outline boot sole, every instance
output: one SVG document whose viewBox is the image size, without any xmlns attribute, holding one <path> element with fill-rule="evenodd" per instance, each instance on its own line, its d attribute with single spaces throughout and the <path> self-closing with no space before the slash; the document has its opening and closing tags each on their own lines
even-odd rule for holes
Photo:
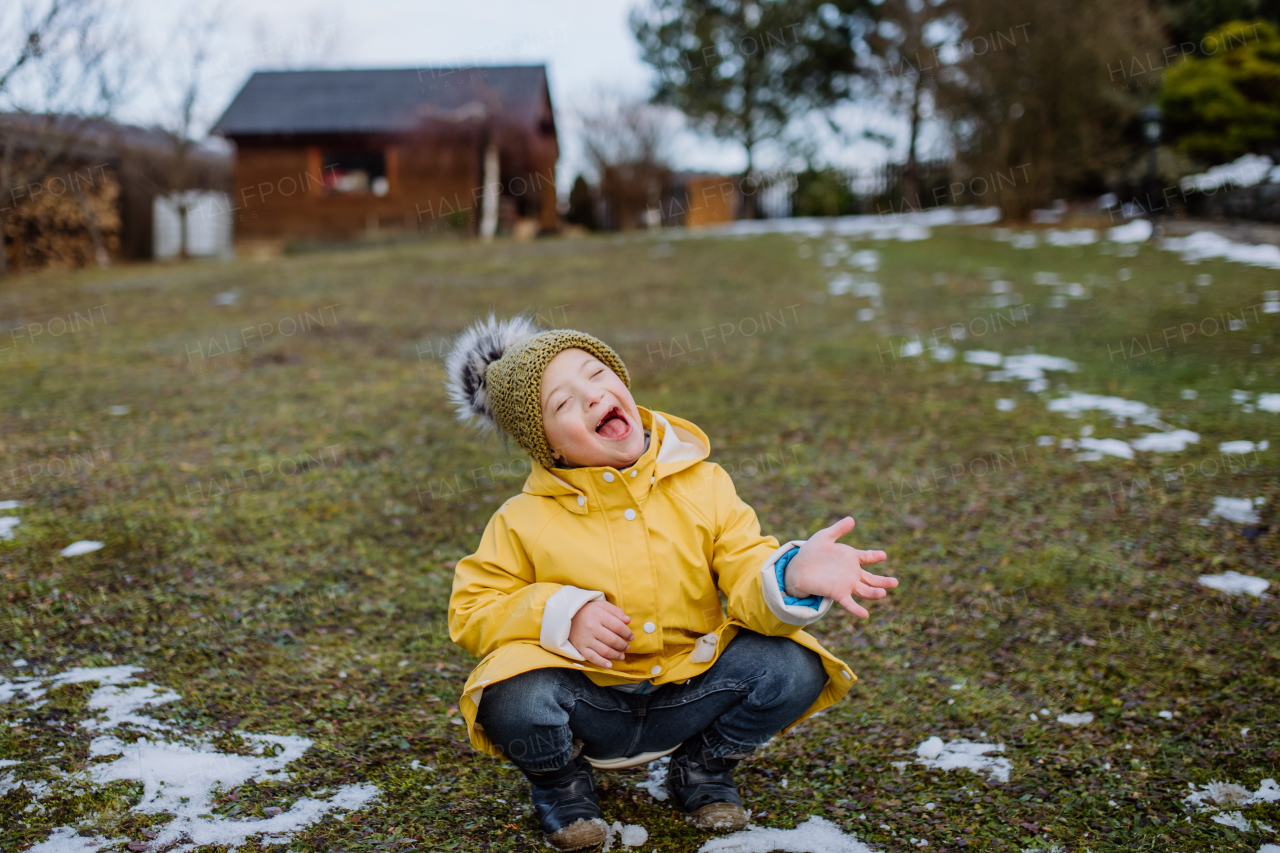
<svg viewBox="0 0 1280 853">
<path fill-rule="evenodd" d="M 686 822 L 697 829 L 721 832 L 731 832 L 743 829 L 748 822 L 749 816 L 744 808 L 735 804 L 726 802 L 709 804 L 686 816 Z"/>
<path fill-rule="evenodd" d="M 604 821 L 598 818 L 579 820 L 553 833 L 546 836 L 547 842 L 557 850 L 563 853 L 580 850 L 602 844 L 607 836 L 607 827 Z"/>
</svg>

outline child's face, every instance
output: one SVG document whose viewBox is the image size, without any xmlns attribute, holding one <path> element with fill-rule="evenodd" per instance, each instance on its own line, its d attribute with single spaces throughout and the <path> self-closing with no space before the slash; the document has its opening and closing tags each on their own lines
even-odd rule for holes
<svg viewBox="0 0 1280 853">
<path fill-rule="evenodd" d="M 540 399 L 544 431 L 555 458 L 576 466 L 607 466 L 623 468 L 633 464 L 643 452 L 644 436 L 638 409 L 628 389 L 614 372 L 592 355 L 579 348 L 568 348 L 559 353 L 548 363 L 541 380 Z"/>
</svg>

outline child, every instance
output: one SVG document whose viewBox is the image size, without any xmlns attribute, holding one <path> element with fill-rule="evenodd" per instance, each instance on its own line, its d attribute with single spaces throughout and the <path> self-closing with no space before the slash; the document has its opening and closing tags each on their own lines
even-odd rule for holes
<svg viewBox="0 0 1280 853">
<path fill-rule="evenodd" d="M 846 666 L 801 629 L 824 615 L 834 601 L 861 618 L 869 614 L 852 598 L 882 599 L 898 580 L 869 573 L 861 566 L 886 559 L 881 551 L 860 551 L 836 542 L 855 526 L 849 517 L 803 541 L 780 543 L 761 534 L 754 510 L 738 498 L 728 473 L 710 461 L 708 436 L 687 420 L 637 406 L 632 397 L 628 372 L 615 351 L 589 334 L 571 330 L 541 331 L 522 317 L 500 322 L 491 317 L 464 332 L 447 360 L 448 390 L 461 418 L 506 433 L 535 459 L 521 493 L 505 502 L 490 519 L 476 553 L 458 562 L 449 608 L 451 639 L 481 659 L 465 685 L 460 704 L 475 748 L 511 759 L 529 780 L 541 828 L 554 848 L 567 851 L 594 846 L 606 838 L 591 767 L 624 768 L 671 754 L 666 791 L 691 824 L 701 829 L 740 830 L 748 819 L 730 771 L 774 735 L 839 700 L 856 678 Z"/>
</svg>

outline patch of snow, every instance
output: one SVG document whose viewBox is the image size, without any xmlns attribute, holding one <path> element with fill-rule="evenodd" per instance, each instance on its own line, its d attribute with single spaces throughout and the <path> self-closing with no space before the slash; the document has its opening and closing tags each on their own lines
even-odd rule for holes
<svg viewBox="0 0 1280 853">
<path fill-rule="evenodd" d="M 1267 244 L 1257 245 L 1236 242 L 1212 232 L 1200 231 L 1183 238 L 1171 238 L 1161 241 L 1161 248 L 1179 253 L 1184 261 L 1194 263 L 1204 260 L 1218 258 L 1271 269 L 1280 269 L 1280 246 Z"/>
<path fill-rule="evenodd" d="M 669 794 L 665 786 L 669 767 L 670 755 L 656 760 L 646 765 L 648 776 L 645 781 L 637 783 L 637 787 L 643 789 L 655 800 L 664 801 L 668 799 Z"/>
<path fill-rule="evenodd" d="M 850 292 L 854 284 L 854 279 L 852 275 L 848 273 L 839 273 L 828 281 L 828 293 L 831 295 L 844 295 Z"/>
<path fill-rule="evenodd" d="M 239 296 L 238 292 L 230 291 L 215 294 L 213 301 L 214 306 L 228 306 L 237 304 Z"/>
<path fill-rule="evenodd" d="M 997 352 L 981 350 L 970 350 L 965 352 L 964 359 L 965 363 L 997 367 L 1001 365 L 1003 361 L 1003 356 Z"/>
<path fill-rule="evenodd" d="M 1056 717 L 1057 722 L 1070 726 L 1077 727 L 1089 724 L 1094 721 L 1094 715 L 1090 712 L 1084 712 L 1082 713 L 1067 713 L 1061 714 Z"/>
<path fill-rule="evenodd" d="M 21 519 L 14 516 L 0 516 L 0 540 L 11 540 L 15 538 L 13 528 L 20 524 Z"/>
<path fill-rule="evenodd" d="M 26 853 L 91 853 L 99 853 L 102 848 L 125 844 L 127 838 L 105 839 L 94 837 L 81 837 L 75 827 L 64 826 L 56 828 L 48 838 L 27 848 Z"/>
<path fill-rule="evenodd" d="M 113 416 L 121 416 L 128 415 L 132 409 L 127 405 L 111 405 L 108 410 L 109 414 Z"/>
<path fill-rule="evenodd" d="M 245 755 L 217 752 L 209 739 L 196 735 L 168 741 L 160 734 L 171 729 L 160 721 L 139 714 L 147 706 L 178 700 L 181 696 L 154 684 L 131 684 L 140 668 L 132 666 L 76 668 L 43 679 L 0 680 L 0 699 L 15 696 L 20 688 L 28 695 L 58 684 L 95 682 L 99 684 L 87 703 L 94 717 L 81 722 L 81 728 L 103 733 L 89 743 L 90 757 L 120 756 L 114 760 L 88 766 L 87 781 L 98 786 L 124 780 L 143 783 L 144 793 L 134 812 L 173 815 L 169 823 L 154 826 L 158 834 L 150 843 L 157 849 L 172 845 L 171 850 L 183 853 L 204 845 L 236 847 L 259 835 L 263 844 L 277 844 L 336 809 L 358 809 L 380 794 L 372 784 L 344 785 L 326 799 L 303 797 L 288 810 L 259 821 L 238 820 L 210 815 L 216 791 L 226 791 L 267 774 L 278 774 L 304 754 L 313 742 L 303 737 L 240 733 L 245 741 L 258 747 L 256 754 Z M 97 837 L 80 837 L 73 827 L 56 827 L 50 837 L 30 849 L 54 853 L 85 850 L 121 842 Z M 107 732 L 124 725 L 152 731 L 131 743 Z M 37 798 L 57 785 L 41 783 Z M 75 783 L 82 786 L 87 776 L 76 773 Z"/>
<path fill-rule="evenodd" d="M 1238 440 L 1220 443 L 1219 448 L 1220 452 L 1228 454 L 1243 454 L 1258 451 L 1263 451 L 1269 449 L 1269 440 L 1263 440 L 1256 443 L 1248 440 Z"/>
<path fill-rule="evenodd" d="M 1257 524 L 1260 520 L 1255 507 L 1261 505 L 1262 499 L 1235 498 L 1219 496 L 1214 498 L 1214 506 L 1210 514 L 1241 524 Z"/>
<path fill-rule="evenodd" d="M 879 269 L 880 259 L 880 253 L 874 250 L 868 250 L 856 251 L 850 259 L 851 263 L 868 272 L 874 272 Z"/>
<path fill-rule="evenodd" d="M 1198 396 L 1198 392 L 1193 389 L 1183 389 L 1181 392 L 1181 399 L 1186 400 L 1195 400 Z"/>
<path fill-rule="evenodd" d="M 1172 712 L 1166 710 L 1164 711 L 1160 711 L 1157 716 L 1164 719 L 1172 719 L 1173 715 Z"/>
<path fill-rule="evenodd" d="M 1180 183 L 1184 191 L 1198 190 L 1204 192 L 1213 192 L 1225 186 L 1238 187 L 1248 187 L 1267 181 L 1280 182 L 1280 169 L 1273 169 L 1272 159 L 1264 155 L 1245 154 L 1233 162 L 1212 167 L 1206 172 L 1185 177 Z"/>
<path fill-rule="evenodd" d="M 846 835 L 839 826 L 819 816 L 811 816 L 808 820 L 792 829 L 773 828 L 750 825 L 745 829 L 717 838 L 710 839 L 698 849 L 698 853 L 769 853 L 774 850 L 786 853 L 875 853 L 874 849 L 857 840 L 854 836 Z"/>
<path fill-rule="evenodd" d="M 996 400 L 996 408 L 1000 411 L 1012 411 L 1017 405 L 1015 400 L 1006 398 Z"/>
<path fill-rule="evenodd" d="M 906 358 L 920 356 L 923 352 L 923 344 L 918 340 L 913 340 L 904 344 L 900 350 L 900 356 Z"/>
<path fill-rule="evenodd" d="M 1098 242 L 1098 233 L 1095 229 L 1082 228 L 1065 230 L 1049 229 L 1045 235 L 1045 241 L 1052 246 L 1067 247 L 1090 245 Z"/>
<path fill-rule="evenodd" d="M 1256 406 L 1258 410 L 1273 413 L 1280 413 L 1280 393 L 1259 394 Z"/>
<path fill-rule="evenodd" d="M 1077 392 L 1071 392 L 1068 396 L 1049 401 L 1047 406 L 1050 411 L 1061 412 L 1071 416 L 1078 416 L 1086 411 L 1102 411 L 1118 419 L 1126 419 L 1140 425 L 1148 426 L 1158 429 L 1167 429 L 1167 425 L 1160 421 L 1156 410 L 1146 404 L 1117 397 Z"/>
<path fill-rule="evenodd" d="M 1150 239 L 1153 229 L 1152 223 L 1146 219 L 1134 219 L 1128 223 L 1108 229 L 1106 238 L 1111 241 L 1121 243 L 1140 243 Z"/>
<path fill-rule="evenodd" d="M 1087 452 L 1091 452 L 1100 455 L 1092 457 L 1084 461 L 1095 461 L 1105 455 L 1127 459 L 1134 459 L 1134 450 L 1129 443 L 1119 439 L 1109 438 L 1099 439 L 1088 437 L 1083 437 L 1078 442 L 1079 446 Z"/>
<path fill-rule="evenodd" d="M 798 217 L 758 220 L 740 220 L 720 226 L 685 230 L 671 229 L 669 239 L 700 239 L 724 237 L 743 237 L 770 234 L 806 235 L 816 237 L 828 234 L 839 237 L 914 241 L 926 239 L 931 235 L 930 228 L 934 226 L 961 225 L 990 225 L 1000 220 L 1002 213 L 999 207 L 939 207 L 924 211 L 889 215 L 863 215 L 832 217 Z"/>
<path fill-rule="evenodd" d="M 1274 779 L 1268 778 L 1262 780 L 1258 790 L 1252 793 L 1245 787 L 1236 783 L 1213 781 L 1197 790 L 1198 786 L 1193 783 L 1188 785 L 1191 791 L 1184 799 L 1187 804 L 1197 806 L 1202 810 L 1227 807 L 1242 807 L 1259 803 L 1280 802 L 1280 787 Z"/>
<path fill-rule="evenodd" d="M 976 743 L 965 740 L 958 740 L 942 743 L 940 738 L 932 737 L 922 743 L 917 749 L 917 763 L 933 768 L 944 770 L 967 769 L 977 772 L 982 772 L 1001 782 L 1008 782 L 1012 763 L 1008 759 L 990 756 L 985 753 L 1002 753 L 1005 749 L 1004 744 L 992 744 Z"/>
<path fill-rule="evenodd" d="M 1248 594 L 1260 598 L 1271 583 L 1262 578 L 1246 575 L 1233 571 L 1228 571 L 1217 575 L 1200 575 L 1198 579 L 1200 584 L 1220 591 L 1235 594 Z"/>
<path fill-rule="evenodd" d="M 85 540 L 79 540 L 67 546 L 59 552 L 63 557 L 77 556 L 93 552 L 104 547 L 104 543 L 99 541 Z"/>
<path fill-rule="evenodd" d="M 942 362 L 949 362 L 954 359 L 956 352 L 954 348 L 945 344 L 940 344 L 930 349 L 932 357 L 935 361 Z"/>
<path fill-rule="evenodd" d="M 1129 442 L 1134 450 L 1167 453 L 1176 453 L 1184 451 L 1188 444 L 1194 444 L 1199 442 L 1200 437 L 1197 433 L 1183 429 L 1179 429 L 1168 432 L 1150 433 Z"/>
<path fill-rule="evenodd" d="M 606 838 L 601 851 L 610 851 L 616 839 L 623 847 L 640 847 L 648 841 L 648 831 L 641 825 L 625 825 L 620 821 L 616 821 L 606 829 Z"/>
<path fill-rule="evenodd" d="M 21 508 L 23 505 L 21 501 L 15 500 L 5 500 L 0 502 L 0 510 L 9 510 Z"/>
</svg>

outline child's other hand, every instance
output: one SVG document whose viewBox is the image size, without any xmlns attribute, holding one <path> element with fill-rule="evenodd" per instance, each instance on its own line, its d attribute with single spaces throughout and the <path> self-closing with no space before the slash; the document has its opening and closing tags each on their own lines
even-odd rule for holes
<svg viewBox="0 0 1280 853">
<path fill-rule="evenodd" d="M 634 636 L 632 632 L 626 625 L 631 619 L 618 606 L 603 600 L 597 600 L 588 603 L 578 610 L 571 622 L 569 641 L 587 661 L 597 666 L 612 668 L 609 659 L 624 660 L 624 654 Z"/>
<path fill-rule="evenodd" d="M 819 531 L 803 544 L 787 566 L 785 574 L 785 586 L 788 594 L 797 597 L 816 595 L 830 597 L 855 616 L 867 618 L 870 614 L 853 600 L 853 594 L 865 600 L 875 600 L 885 597 L 888 589 L 897 588 L 898 580 L 890 576 L 879 576 L 866 571 L 862 566 L 887 559 L 884 551 L 864 551 L 838 543 L 838 539 L 852 530 L 856 523 L 852 517 L 846 517 L 827 528 Z"/>
</svg>

